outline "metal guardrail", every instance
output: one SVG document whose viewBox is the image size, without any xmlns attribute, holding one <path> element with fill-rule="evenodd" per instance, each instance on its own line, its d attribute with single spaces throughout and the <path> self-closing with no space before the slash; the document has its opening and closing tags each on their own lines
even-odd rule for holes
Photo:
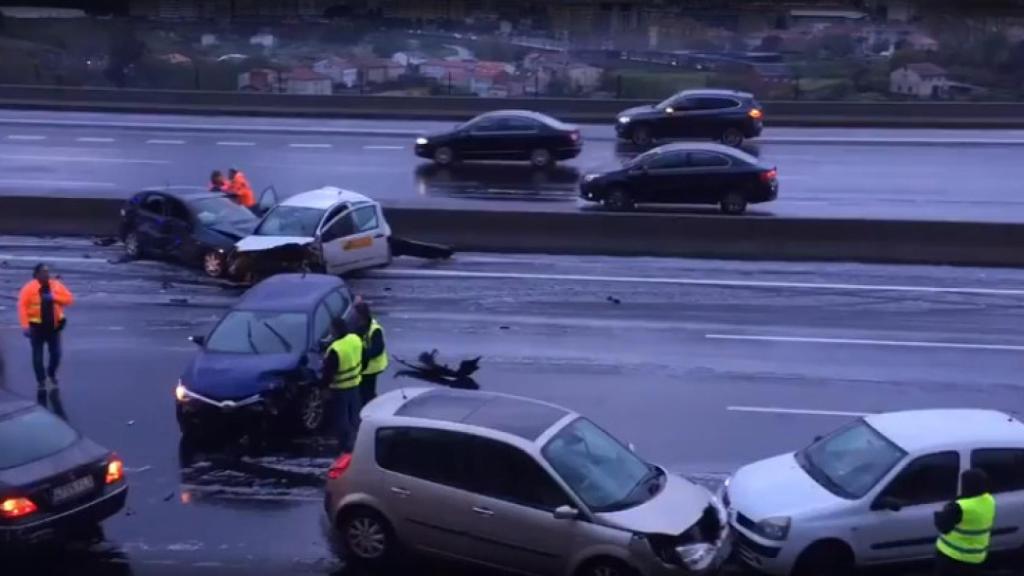
<svg viewBox="0 0 1024 576">
<path fill-rule="evenodd" d="M 409 97 L 344 95 L 318 96 L 240 92 L 215 92 L 0 85 L 0 107 L 106 111 L 163 112 L 213 114 L 428 119 L 464 119 L 485 111 L 503 108 L 528 108 L 576 122 L 611 122 L 620 110 L 649 102 L 629 100 L 545 98 Z M 770 101 L 764 103 L 767 124 L 779 126 L 852 126 L 1024 128 L 1024 103 L 1010 102 L 973 103 L 963 102 L 930 102 Z"/>
</svg>

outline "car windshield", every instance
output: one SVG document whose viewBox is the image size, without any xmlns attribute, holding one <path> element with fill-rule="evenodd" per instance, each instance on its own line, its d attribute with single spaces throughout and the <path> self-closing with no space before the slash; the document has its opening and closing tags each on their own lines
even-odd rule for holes
<svg viewBox="0 0 1024 576">
<path fill-rule="evenodd" d="M 594 512 L 608 512 L 628 508 L 639 504 L 653 497 L 653 492 L 637 490 L 650 479 L 656 479 L 661 475 L 660 470 L 642 460 L 613 437 L 585 418 L 578 418 L 558 432 L 543 448 L 543 456 L 556 472 L 582 501 Z"/>
<path fill-rule="evenodd" d="M 674 94 L 656 105 L 655 108 L 660 109 L 666 108 L 671 106 L 675 101 L 679 100 L 681 94 Z"/>
<path fill-rule="evenodd" d="M 842 497 L 856 499 L 864 496 L 888 474 L 907 454 L 866 422 L 862 420 L 837 431 L 822 439 L 816 441 L 806 448 L 797 453 L 797 461 L 808 474 L 826 489 Z"/>
<path fill-rule="evenodd" d="M 21 466 L 57 453 L 71 446 L 78 439 L 78 434 L 64 422 L 49 412 L 38 407 L 26 411 L 17 413 L 12 416 L 0 419 L 0 470 Z"/>
<path fill-rule="evenodd" d="M 192 201 L 190 205 L 199 222 L 203 225 L 213 227 L 225 224 L 244 224 L 252 221 L 256 218 L 252 212 L 227 198 L 219 198 L 215 197 Z"/>
<path fill-rule="evenodd" d="M 217 326 L 206 342 L 205 349 L 210 352 L 246 354 L 279 354 L 306 350 L 308 317 L 302 312 L 274 312 L 237 310 L 229 313 Z"/>
<path fill-rule="evenodd" d="M 255 234 L 261 236 L 315 237 L 318 226 L 326 212 L 322 209 L 296 206 L 278 205 L 269 212 L 256 230 Z"/>
</svg>

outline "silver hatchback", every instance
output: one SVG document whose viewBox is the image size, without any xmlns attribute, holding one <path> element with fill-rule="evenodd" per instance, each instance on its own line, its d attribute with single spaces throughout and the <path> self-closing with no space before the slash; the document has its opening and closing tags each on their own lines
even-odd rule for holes
<svg viewBox="0 0 1024 576">
<path fill-rule="evenodd" d="M 659 575 L 702 574 L 716 571 L 729 554 L 729 527 L 723 507 L 709 491 L 646 461 L 586 418 L 564 408 L 530 399 L 478 391 L 416 388 L 387 392 L 365 407 L 354 451 L 339 457 L 328 473 L 326 511 L 349 561 L 381 566 L 393 559 L 400 548 L 524 574 L 568 576 Z"/>
</svg>

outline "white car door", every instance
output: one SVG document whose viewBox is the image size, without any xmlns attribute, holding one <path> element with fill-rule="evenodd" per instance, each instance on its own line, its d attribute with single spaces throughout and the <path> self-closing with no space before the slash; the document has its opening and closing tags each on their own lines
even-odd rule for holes
<svg viewBox="0 0 1024 576">
<path fill-rule="evenodd" d="M 986 472 L 990 485 L 990 491 L 996 499 L 996 514 L 990 547 L 994 550 L 1020 549 L 1024 544 L 1024 448 L 1012 447 L 974 449 L 971 454 L 971 467 L 980 469 Z"/>
<path fill-rule="evenodd" d="M 389 264 L 391 256 L 388 240 L 390 231 L 384 219 L 380 206 L 374 202 L 354 206 L 338 215 L 323 227 L 320 237 L 320 241 L 324 265 L 328 273 L 339 275 L 350 271 Z"/>
<path fill-rule="evenodd" d="M 880 489 L 865 500 L 869 507 L 863 517 L 855 522 L 852 533 L 855 541 L 858 560 L 862 563 L 892 562 L 934 557 L 938 532 L 934 524 L 934 513 L 957 497 L 960 471 L 960 454 L 953 450 L 914 457 Z"/>
</svg>

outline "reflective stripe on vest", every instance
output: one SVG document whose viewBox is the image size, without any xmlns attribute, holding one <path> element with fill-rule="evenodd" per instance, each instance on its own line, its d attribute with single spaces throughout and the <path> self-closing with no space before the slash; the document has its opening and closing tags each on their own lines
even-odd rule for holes
<svg viewBox="0 0 1024 576">
<path fill-rule="evenodd" d="M 330 388 L 339 389 L 347 389 L 357 387 L 361 382 L 362 354 L 362 343 L 358 336 L 350 334 L 333 342 L 328 350 L 336 353 L 338 360 L 338 368 Z"/>
<path fill-rule="evenodd" d="M 940 535 L 936 544 L 939 551 L 951 558 L 958 561 L 971 564 L 981 564 L 986 560 L 990 541 L 990 536 L 995 516 L 995 499 L 989 494 L 984 494 L 976 497 L 960 499 L 956 501 L 962 512 L 962 519 L 948 534 Z"/>
<path fill-rule="evenodd" d="M 388 354 L 387 356 L 386 345 L 379 355 L 367 361 L 366 367 L 363 371 L 363 374 L 370 375 L 375 375 L 384 372 L 388 366 Z M 383 338 L 383 330 L 380 324 L 375 319 L 371 320 L 369 329 L 364 340 L 364 346 L 369 347 L 372 341 L 372 337 L 376 331 L 381 332 Z"/>
</svg>

